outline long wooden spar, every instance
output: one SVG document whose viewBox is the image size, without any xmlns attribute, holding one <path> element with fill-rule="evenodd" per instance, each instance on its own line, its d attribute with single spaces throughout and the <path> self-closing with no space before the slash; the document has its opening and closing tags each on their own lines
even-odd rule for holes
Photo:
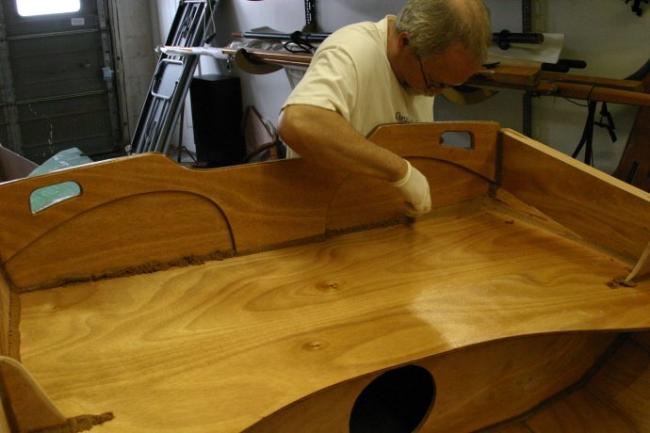
<svg viewBox="0 0 650 433">
<path fill-rule="evenodd" d="M 484 68 L 469 79 L 465 85 L 482 88 L 506 88 L 531 91 L 540 96 L 555 96 L 639 106 L 650 106 L 650 94 L 643 93 L 643 85 L 642 81 L 612 79 L 606 78 L 546 71 L 542 71 L 539 64 L 528 64 L 500 64 L 490 68 Z M 218 50 L 222 55 L 232 59 L 243 56 L 251 63 L 276 65 L 282 67 L 307 67 L 311 61 L 312 54 L 297 54 L 255 49 L 213 48 L 208 50 Z"/>
</svg>

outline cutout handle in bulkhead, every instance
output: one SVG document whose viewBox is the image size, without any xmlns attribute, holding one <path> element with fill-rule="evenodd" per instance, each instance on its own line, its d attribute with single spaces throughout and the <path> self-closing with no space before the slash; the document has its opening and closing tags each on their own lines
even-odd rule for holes
<svg viewBox="0 0 650 433">
<path fill-rule="evenodd" d="M 43 211 L 48 208 L 55 205 L 74 198 L 80 196 L 82 192 L 80 185 L 76 182 L 72 181 L 67 181 L 39 188 L 33 191 L 30 195 L 30 209 L 33 215 Z"/>
<path fill-rule="evenodd" d="M 468 131 L 448 131 L 440 134 L 440 140 L 439 144 L 443 147 L 448 147 L 461 149 L 470 150 L 474 149 L 474 137 L 472 133 Z"/>
</svg>

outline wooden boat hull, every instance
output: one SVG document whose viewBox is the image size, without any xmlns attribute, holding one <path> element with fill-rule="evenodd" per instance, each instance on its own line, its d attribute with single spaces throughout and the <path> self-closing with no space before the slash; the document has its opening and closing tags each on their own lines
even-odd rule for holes
<svg viewBox="0 0 650 433">
<path fill-rule="evenodd" d="M 196 172 L 180 168 L 158 154 L 100 163 L 0 185 L 0 201 L 7 204 L 0 216 L 1 354 L 12 357 L 3 372 L 4 418 L 8 432 L 34 431 L 71 421 L 64 415 L 114 413 L 115 419 L 94 418 L 105 432 L 348 432 L 375 431 L 396 421 L 387 408 L 377 411 L 360 396 L 404 396 L 408 407 L 420 408 L 420 419 L 408 414 L 410 425 L 396 423 L 389 431 L 456 432 L 481 430 L 597 431 L 589 422 L 607 417 L 602 405 L 612 409 L 611 423 L 647 431 L 647 332 L 650 328 L 650 282 L 647 278 L 650 231 L 650 197 L 635 189 L 492 123 L 392 125 L 378 129 L 371 139 L 406 157 L 429 178 L 435 211 L 415 222 L 403 220 L 401 197 L 386 183 L 325 170 L 300 159 Z M 77 181 L 83 194 L 33 215 L 27 204 L 33 190 L 66 181 Z M 468 131 L 474 141 L 469 149 L 447 146 L 440 137 L 452 131 Z"/>
</svg>

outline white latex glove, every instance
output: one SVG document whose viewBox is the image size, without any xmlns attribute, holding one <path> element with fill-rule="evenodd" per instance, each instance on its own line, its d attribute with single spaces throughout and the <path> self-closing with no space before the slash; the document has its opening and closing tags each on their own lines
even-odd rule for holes
<svg viewBox="0 0 650 433">
<path fill-rule="evenodd" d="M 428 213 L 431 209 L 431 201 L 429 185 L 427 179 L 420 171 L 413 167 L 408 160 L 405 161 L 408 165 L 406 175 L 398 181 L 392 183 L 392 185 L 399 189 L 406 201 L 409 208 L 406 213 L 409 217 L 416 217 Z"/>
</svg>

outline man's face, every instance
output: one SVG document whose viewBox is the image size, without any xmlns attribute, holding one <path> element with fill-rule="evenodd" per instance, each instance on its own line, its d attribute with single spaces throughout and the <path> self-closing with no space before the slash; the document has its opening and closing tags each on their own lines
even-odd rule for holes
<svg viewBox="0 0 650 433">
<path fill-rule="evenodd" d="M 410 89 L 415 93 L 429 96 L 434 96 L 442 93 L 445 88 L 462 84 L 470 77 L 477 72 L 481 65 L 469 51 L 459 43 L 451 46 L 442 53 L 420 58 L 411 50 L 411 55 L 413 66 L 409 68 L 410 73 L 406 83 Z"/>
</svg>

